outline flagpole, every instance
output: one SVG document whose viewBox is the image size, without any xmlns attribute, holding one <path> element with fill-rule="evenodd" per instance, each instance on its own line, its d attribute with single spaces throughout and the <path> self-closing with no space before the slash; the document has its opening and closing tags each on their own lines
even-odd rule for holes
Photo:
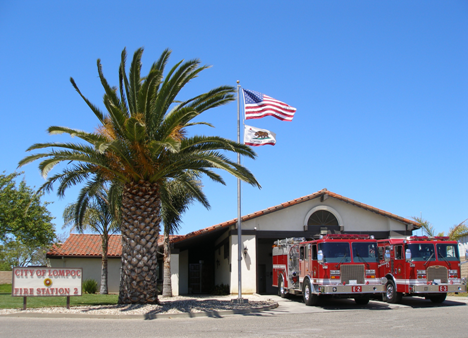
<svg viewBox="0 0 468 338">
<path fill-rule="evenodd" d="M 241 272 L 242 268 L 241 264 L 242 258 L 242 248 L 241 246 L 242 242 L 241 219 L 241 181 L 238 177 L 237 182 L 237 202 L 238 206 L 237 215 L 238 221 L 237 219 L 238 249 L 238 302 L 242 302 L 242 283 Z M 239 80 L 237 80 L 237 116 L 238 120 L 237 137 L 237 142 L 241 144 L 240 133 L 240 87 Z M 241 165 L 241 160 L 240 153 L 237 154 L 238 165 Z"/>
</svg>

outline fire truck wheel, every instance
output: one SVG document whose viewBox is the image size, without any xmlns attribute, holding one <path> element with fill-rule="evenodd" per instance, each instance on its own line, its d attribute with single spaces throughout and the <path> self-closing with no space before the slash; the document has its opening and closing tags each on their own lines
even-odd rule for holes
<svg viewBox="0 0 468 338">
<path fill-rule="evenodd" d="M 356 304 L 361 305 L 367 305 L 369 303 L 369 299 L 367 298 L 355 298 L 355 300 Z"/>
<path fill-rule="evenodd" d="M 284 283 L 282 278 L 279 278 L 278 283 L 278 295 L 282 298 L 287 298 L 288 296 L 288 295 L 285 288 L 284 287 Z"/>
<path fill-rule="evenodd" d="M 440 294 L 438 295 L 430 296 L 429 299 L 434 303 L 441 303 L 445 301 L 447 294 Z"/>
<path fill-rule="evenodd" d="M 319 296 L 311 292 L 310 283 L 308 279 L 307 278 L 304 282 L 303 289 L 303 296 L 304 302 L 307 306 L 311 306 L 318 305 L 319 300 Z"/>
<path fill-rule="evenodd" d="M 402 294 L 396 291 L 396 287 L 393 281 L 391 280 L 389 280 L 386 285 L 386 293 L 384 297 L 385 297 L 387 302 L 390 303 L 400 303 L 402 298 Z"/>
</svg>

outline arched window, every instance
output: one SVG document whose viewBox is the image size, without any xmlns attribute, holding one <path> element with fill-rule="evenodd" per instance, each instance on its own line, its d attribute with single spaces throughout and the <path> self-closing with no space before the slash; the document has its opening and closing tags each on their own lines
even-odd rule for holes
<svg viewBox="0 0 468 338">
<path fill-rule="evenodd" d="M 331 212 L 324 210 L 319 210 L 315 212 L 309 217 L 307 225 L 310 226 L 317 226 L 326 227 L 339 226 L 338 220 L 337 219 Z"/>
</svg>

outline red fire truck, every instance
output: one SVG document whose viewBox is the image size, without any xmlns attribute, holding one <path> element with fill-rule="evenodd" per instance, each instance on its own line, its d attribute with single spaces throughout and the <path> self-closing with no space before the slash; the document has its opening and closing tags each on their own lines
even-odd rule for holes
<svg viewBox="0 0 468 338">
<path fill-rule="evenodd" d="M 368 303 L 371 295 L 382 295 L 385 291 L 386 278 L 378 277 L 378 262 L 377 241 L 368 235 L 329 234 L 322 236 L 317 240 L 307 241 L 303 238 L 289 238 L 276 241 L 273 247 L 273 286 L 278 287 L 278 294 L 282 297 L 289 295 L 298 295 L 302 294 L 306 305 L 317 305 L 321 296 L 331 296 L 345 298 L 354 298 L 357 304 L 364 305 Z"/>
<path fill-rule="evenodd" d="M 458 243 L 446 237 L 411 236 L 404 239 L 387 239 L 378 241 L 380 262 L 379 269 L 380 275 L 387 277 L 386 291 L 383 295 L 384 300 L 391 303 L 399 303 L 403 295 L 425 297 L 436 303 L 442 303 L 446 298 L 447 292 L 464 292 L 466 288 L 466 278 L 461 277 Z M 468 251 L 464 259 L 468 258 Z"/>
</svg>

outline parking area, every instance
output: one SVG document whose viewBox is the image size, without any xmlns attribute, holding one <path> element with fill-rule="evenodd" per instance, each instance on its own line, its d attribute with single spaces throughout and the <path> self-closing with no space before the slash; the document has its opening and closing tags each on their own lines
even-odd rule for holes
<svg viewBox="0 0 468 338">
<path fill-rule="evenodd" d="M 269 312 L 278 314 L 283 313 L 288 314 L 329 312 L 334 311 L 364 310 L 383 311 L 393 310 L 403 308 L 434 308 L 460 306 L 468 306 L 468 297 L 464 297 L 448 296 L 445 302 L 440 304 L 436 304 L 430 301 L 420 297 L 403 297 L 402 304 L 390 304 L 382 301 L 372 300 L 366 305 L 357 305 L 353 299 L 323 299 L 320 305 L 316 306 L 306 306 L 303 302 L 302 297 L 296 296 L 292 296 L 288 298 L 284 298 L 274 295 L 267 296 L 279 304 L 278 308 L 265 312 Z"/>
</svg>

